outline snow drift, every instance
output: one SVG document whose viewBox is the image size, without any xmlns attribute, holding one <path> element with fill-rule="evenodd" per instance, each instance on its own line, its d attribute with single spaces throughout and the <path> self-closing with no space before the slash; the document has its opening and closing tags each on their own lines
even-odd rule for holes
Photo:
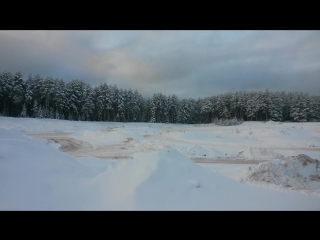
<svg viewBox="0 0 320 240">
<path fill-rule="evenodd" d="M 320 196 L 320 161 L 316 159 L 313 159 L 308 156 L 303 154 L 299 154 L 298 156 L 292 156 L 285 159 L 275 159 L 267 162 L 259 163 L 257 167 L 250 167 L 247 176 L 244 180 L 246 181 L 259 183 L 262 184 L 271 184 L 290 189 L 295 190 L 301 190 L 317 194 Z"/>
</svg>

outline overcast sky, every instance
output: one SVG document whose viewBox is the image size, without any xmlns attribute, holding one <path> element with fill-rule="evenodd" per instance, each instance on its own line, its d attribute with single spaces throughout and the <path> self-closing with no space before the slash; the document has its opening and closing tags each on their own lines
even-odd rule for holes
<svg viewBox="0 0 320 240">
<path fill-rule="evenodd" d="M 38 74 L 42 77 L 60 78 L 67 82 L 73 79 L 83 80 L 95 87 L 101 83 L 116 84 L 119 88 L 137 90 L 145 97 L 152 97 L 153 93 L 175 94 L 180 98 L 192 98 L 196 99 L 228 92 L 243 91 L 263 91 L 267 88 L 272 91 L 290 91 L 307 92 L 311 94 L 320 95 L 320 31 L 295 31 L 291 30 L 283 31 L 278 30 L 274 31 L 215 31 L 211 30 L 201 31 L 181 31 L 175 30 L 163 31 L 157 30 L 131 31 L 127 30 L 95 31 L 15 31 L 11 30 L 7 31 L 0 30 L 0 69 L 1 73 L 6 70 L 12 73 L 20 71 L 25 78 Z"/>
</svg>

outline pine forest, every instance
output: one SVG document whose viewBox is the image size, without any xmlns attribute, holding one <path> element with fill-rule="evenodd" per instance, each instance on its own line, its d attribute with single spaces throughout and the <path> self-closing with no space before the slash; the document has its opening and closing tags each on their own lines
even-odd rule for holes
<svg viewBox="0 0 320 240">
<path fill-rule="evenodd" d="M 320 97 L 306 93 L 277 91 L 273 92 L 267 89 L 259 92 L 245 91 L 230 92 L 214 96 L 195 99 L 191 97 L 180 99 L 175 95 L 166 95 L 162 93 L 154 93 L 152 98 L 145 98 L 136 90 L 119 88 L 115 85 L 101 84 L 97 87 L 93 87 L 82 80 L 72 80 L 66 83 L 61 79 L 55 79 L 51 77 L 42 77 L 38 74 L 34 76 L 29 75 L 25 81 L 20 72 L 12 73 L 5 71 L 0 74 L 0 116 L 61 119 L 79 121 L 106 121 L 129 122 L 182 123 L 192 124 L 209 123 L 225 121 L 284 121 L 307 122 L 320 120 Z"/>
</svg>

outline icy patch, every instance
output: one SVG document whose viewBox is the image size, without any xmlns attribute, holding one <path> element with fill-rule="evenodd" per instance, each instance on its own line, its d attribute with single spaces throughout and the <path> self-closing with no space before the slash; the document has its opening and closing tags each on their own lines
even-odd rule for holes
<svg viewBox="0 0 320 240">
<path fill-rule="evenodd" d="M 320 196 L 320 161 L 316 159 L 313 159 L 308 156 L 303 154 L 300 154 L 297 156 L 290 157 L 286 159 L 275 159 L 267 162 L 261 163 L 256 167 L 249 167 L 249 169 L 246 178 L 242 181 L 253 182 L 263 184 L 272 184 L 277 186 L 283 189 L 289 189 L 301 191 L 301 190 L 310 193 L 314 193 Z"/>
</svg>

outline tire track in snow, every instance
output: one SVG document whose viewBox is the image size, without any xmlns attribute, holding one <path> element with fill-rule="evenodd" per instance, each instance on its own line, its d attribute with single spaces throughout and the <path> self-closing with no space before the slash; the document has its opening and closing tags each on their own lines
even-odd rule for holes
<svg viewBox="0 0 320 240">
<path fill-rule="evenodd" d="M 316 147 L 305 148 L 303 147 L 282 147 L 266 145 L 263 148 L 259 147 L 252 147 L 252 145 L 248 144 L 244 145 L 243 143 L 241 144 L 225 142 L 210 142 L 198 141 L 186 140 L 178 139 L 161 135 L 144 134 L 143 137 L 160 140 L 167 141 L 182 143 L 186 143 L 200 145 L 214 146 L 229 147 L 245 148 L 258 149 L 267 149 L 288 150 L 299 150 L 316 151 L 320 151 L 320 148 Z"/>
</svg>

